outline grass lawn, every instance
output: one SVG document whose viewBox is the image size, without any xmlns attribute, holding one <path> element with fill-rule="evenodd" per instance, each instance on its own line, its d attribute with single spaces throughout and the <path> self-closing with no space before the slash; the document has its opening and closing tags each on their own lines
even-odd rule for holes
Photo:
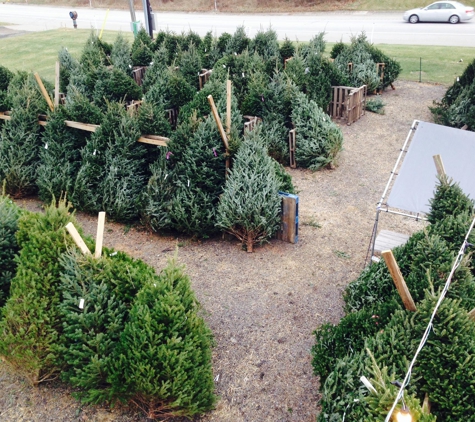
<svg viewBox="0 0 475 422">
<path fill-rule="evenodd" d="M 73 56 L 79 58 L 84 45 L 91 31 L 89 30 L 63 29 L 26 34 L 0 39 L 0 64 L 12 70 L 37 71 L 42 77 L 54 83 L 54 70 L 58 52 L 61 47 L 67 47 Z M 421 81 L 449 85 L 453 83 L 454 79 L 462 73 L 468 62 L 475 58 L 473 48 L 429 46 L 410 46 L 381 44 L 377 46 L 389 56 L 400 62 L 403 69 L 400 79 L 415 81 L 419 81 L 419 69 L 422 62 Z M 103 40 L 112 44 L 117 34 L 115 31 L 104 31 Z M 127 38 L 132 41 L 133 37 L 132 33 L 128 32 L 123 34 Z M 327 53 L 331 50 L 332 44 L 328 42 Z"/>
</svg>

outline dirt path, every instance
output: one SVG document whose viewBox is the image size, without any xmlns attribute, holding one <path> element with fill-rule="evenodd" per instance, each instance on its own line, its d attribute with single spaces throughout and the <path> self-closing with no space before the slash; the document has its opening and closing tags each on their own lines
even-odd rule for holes
<svg viewBox="0 0 475 422">
<path fill-rule="evenodd" d="M 300 198 L 299 242 L 294 245 L 275 240 L 250 254 L 243 252 L 237 242 L 218 239 L 196 242 L 183 238 L 162 237 L 112 223 L 107 223 L 104 243 L 144 260 L 159 270 L 179 244 L 179 260 L 186 265 L 195 291 L 204 309 L 205 317 L 215 336 L 216 345 L 213 355 L 217 394 L 221 397 L 215 410 L 199 419 L 207 422 L 314 421 L 317 411 L 319 381 L 312 373 L 310 350 L 313 344 L 312 330 L 326 322 L 336 323 L 342 315 L 342 291 L 362 270 L 374 220 L 375 208 L 403 143 L 414 119 L 432 121 L 428 106 L 443 95 L 445 88 L 440 86 L 398 81 L 395 91 L 384 92 L 385 116 L 368 113 L 352 126 L 341 126 L 344 133 L 344 149 L 337 168 L 314 173 L 300 170 L 290 170 Z M 143 420 L 140 416 L 94 408 L 82 408 L 68 396 L 68 390 L 61 386 L 53 388 L 43 387 L 34 392 L 0 368 L 0 421 L 70 421 L 74 420 L 115 421 Z M 407 218 L 382 219 L 383 228 L 409 233 L 421 227 Z M 80 214 L 79 219 L 88 233 L 95 234 L 96 219 Z M 19 201 L 30 208 L 38 205 L 31 201 Z"/>
</svg>

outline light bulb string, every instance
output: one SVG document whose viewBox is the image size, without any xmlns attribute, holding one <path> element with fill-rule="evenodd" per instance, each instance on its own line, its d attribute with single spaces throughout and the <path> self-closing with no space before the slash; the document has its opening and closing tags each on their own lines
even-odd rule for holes
<svg viewBox="0 0 475 422">
<path fill-rule="evenodd" d="M 414 356 L 408 368 L 408 370 L 393 404 L 384 422 L 389 422 L 392 415 L 399 401 L 402 398 L 405 388 L 409 383 L 413 367 L 420 352 L 424 346 L 428 338 L 433 327 L 433 321 L 438 310 L 450 286 L 453 275 L 462 261 L 470 234 L 475 224 L 475 218 L 474 218 L 467 233 L 460 249 L 439 298 L 430 318 L 429 322 L 424 333 Z"/>
</svg>

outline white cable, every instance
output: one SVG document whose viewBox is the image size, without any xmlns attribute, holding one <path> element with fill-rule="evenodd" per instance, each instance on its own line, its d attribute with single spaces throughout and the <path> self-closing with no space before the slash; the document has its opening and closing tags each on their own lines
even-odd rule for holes
<svg viewBox="0 0 475 422">
<path fill-rule="evenodd" d="M 438 309 L 444 298 L 450 286 L 453 275 L 455 271 L 461 263 L 464 253 L 468 243 L 468 238 L 475 224 L 475 218 L 474 218 L 466 235 L 462 245 L 456 258 L 441 294 L 432 314 L 430 320 L 409 367 L 392 407 L 389 412 L 384 422 L 389 422 L 397 404 L 402 397 L 405 388 L 409 382 L 412 370 L 418 355 L 424 346 L 428 338 L 433 325 L 433 321 Z"/>
</svg>

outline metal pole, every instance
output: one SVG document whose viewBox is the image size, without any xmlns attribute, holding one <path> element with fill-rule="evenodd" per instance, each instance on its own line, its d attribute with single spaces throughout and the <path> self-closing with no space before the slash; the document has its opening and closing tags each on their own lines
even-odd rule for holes
<svg viewBox="0 0 475 422">
<path fill-rule="evenodd" d="M 150 34 L 149 23 L 149 16 L 148 18 L 149 12 L 149 8 L 148 6 L 149 4 L 147 0 L 142 0 L 144 16 L 145 25 L 147 33 Z"/>
<path fill-rule="evenodd" d="M 136 20 L 136 18 L 134 6 L 134 0 L 129 0 L 129 6 L 131 17 L 132 22 L 135 22 Z"/>
<path fill-rule="evenodd" d="M 149 0 L 146 0 L 148 13 L 148 23 L 149 31 L 148 31 L 151 38 L 152 40 L 153 38 L 153 26 L 152 17 L 153 17 L 151 5 Z"/>
</svg>

